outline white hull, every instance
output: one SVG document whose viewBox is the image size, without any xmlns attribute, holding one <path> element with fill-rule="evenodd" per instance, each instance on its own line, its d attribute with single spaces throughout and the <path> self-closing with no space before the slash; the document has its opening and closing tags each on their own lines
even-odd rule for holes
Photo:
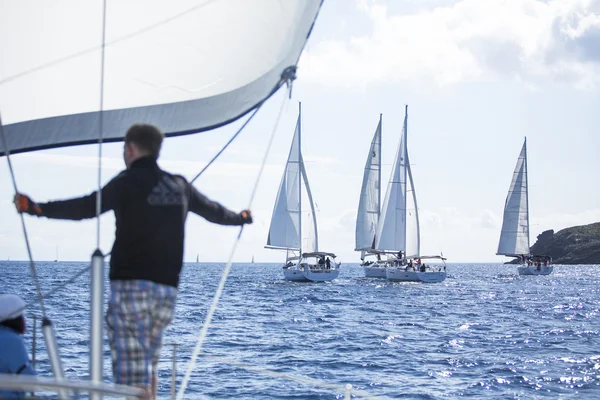
<svg viewBox="0 0 600 400">
<path fill-rule="evenodd" d="M 299 267 L 296 265 L 288 268 L 284 267 L 284 279 L 286 280 L 300 282 L 316 282 L 331 281 L 339 276 L 340 270 L 336 268 L 327 269 L 315 268 L 312 267 L 310 268 Z"/>
<path fill-rule="evenodd" d="M 518 271 L 519 275 L 550 275 L 553 271 L 553 266 L 543 266 L 545 265 L 538 266 L 532 265 L 530 266 L 526 265 L 522 265 L 518 267 Z"/>
<path fill-rule="evenodd" d="M 430 271 L 422 272 L 409 270 L 407 271 L 405 267 L 391 267 L 386 269 L 386 275 L 387 279 L 394 281 L 407 282 L 415 282 L 436 283 L 444 281 L 448 274 L 444 271 L 437 271 L 439 272 Z"/>
<path fill-rule="evenodd" d="M 386 278 L 386 273 L 387 267 L 384 265 L 373 264 L 368 266 L 363 266 L 365 277 L 380 278 Z"/>
</svg>

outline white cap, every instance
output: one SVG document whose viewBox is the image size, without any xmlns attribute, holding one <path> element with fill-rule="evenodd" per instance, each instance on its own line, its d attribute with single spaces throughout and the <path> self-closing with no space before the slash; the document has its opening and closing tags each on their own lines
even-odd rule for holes
<svg viewBox="0 0 600 400">
<path fill-rule="evenodd" d="M 21 297 L 13 294 L 0 294 L 0 323 L 6 320 L 13 319 L 23 314 L 26 304 Z"/>
</svg>

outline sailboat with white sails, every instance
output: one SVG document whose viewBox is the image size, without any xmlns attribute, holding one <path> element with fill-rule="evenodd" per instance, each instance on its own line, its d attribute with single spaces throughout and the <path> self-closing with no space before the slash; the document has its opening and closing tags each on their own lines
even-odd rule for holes
<svg viewBox="0 0 600 400">
<path fill-rule="evenodd" d="M 301 150 L 301 103 L 293 139 L 274 207 L 267 242 L 265 248 L 286 251 L 286 263 L 283 267 L 284 279 L 292 281 L 311 282 L 330 281 L 338 277 L 340 272 L 340 264 L 335 261 L 336 255 L 332 253 L 319 251 L 317 222 L 314 204 L 305 168 Z M 303 188 L 305 189 L 310 209 L 308 229 L 308 237 L 305 244 L 303 236 L 302 222 L 302 201 Z"/>
<path fill-rule="evenodd" d="M 372 142 L 365 169 L 357 219 L 356 238 L 356 250 L 360 250 L 364 256 L 373 255 L 377 257 L 376 261 L 363 261 L 364 276 L 385 278 L 396 281 L 440 282 L 446 279 L 445 257 L 439 256 L 420 256 L 420 231 L 417 201 L 407 147 L 407 128 L 408 106 L 405 106 L 405 116 L 403 130 L 390 178 L 382 211 L 379 211 L 381 184 L 381 117 Z M 443 262 L 443 266 L 429 267 L 422 263 L 422 259 L 437 259 Z M 386 259 L 381 259 L 382 254 Z"/>
<path fill-rule="evenodd" d="M 497 255 L 503 255 L 516 258 L 520 264 L 518 268 L 519 275 L 550 275 L 553 271 L 550 256 L 530 255 L 528 181 L 526 137 L 517 161 L 505 203 L 502 228 L 498 248 Z"/>
</svg>

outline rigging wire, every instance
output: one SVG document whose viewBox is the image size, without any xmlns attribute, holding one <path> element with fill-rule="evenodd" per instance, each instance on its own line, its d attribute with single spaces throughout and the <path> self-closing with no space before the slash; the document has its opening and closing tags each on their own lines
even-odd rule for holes
<svg viewBox="0 0 600 400">
<path fill-rule="evenodd" d="M 181 386 L 177 395 L 177 400 L 182 400 L 186 388 L 200 352 L 213 316 L 225 285 L 228 275 L 232 265 L 232 260 L 240 240 L 245 225 L 242 225 L 236 238 L 232 248 L 227 262 L 224 269 L 212 302 L 207 314 L 199 335 Z M 263 158 L 260 169 L 255 182 L 248 204 L 248 209 L 250 209 L 258 187 L 276 132 L 284 110 L 284 106 L 288 104 L 286 96 L 282 100 L 281 106 Z M 291 84 L 288 87 L 288 93 L 291 93 Z"/>
<path fill-rule="evenodd" d="M 29 259 L 29 265 L 36 290 L 38 300 L 44 320 L 46 319 L 46 313 L 36 268 L 33 258 L 23 213 L 19 213 L 27 251 Z M 10 157 L 10 152 L 5 135 L 1 117 L 0 115 L 0 136 L 2 137 L 2 141 L 11 177 L 15 194 L 19 193 L 17 186 L 16 180 Z"/>
<path fill-rule="evenodd" d="M 100 250 L 100 228 L 101 224 L 100 220 L 100 216 L 102 208 L 102 162 L 103 128 L 104 90 L 105 68 L 106 27 L 106 0 L 103 3 L 103 14 L 102 35 L 101 54 L 100 77 L 100 97 L 99 102 L 98 127 L 99 131 L 98 148 L 98 188 L 96 196 L 96 222 L 97 220 L 96 229 L 96 248 Z"/>
<path fill-rule="evenodd" d="M 248 124 L 253 118 L 261 108 L 265 101 L 261 101 L 253 112 L 244 123 L 238 130 L 230 139 L 224 146 L 207 164 L 191 181 L 190 184 L 193 184 L 196 179 L 200 177 L 202 173 L 204 173 L 209 167 L 224 151 L 236 138 Z"/>
<path fill-rule="evenodd" d="M 66 281 L 62 283 L 48 292 L 42 295 L 42 299 L 46 299 L 53 295 L 68 285 L 87 272 L 92 268 L 90 264 L 82 269 L 72 277 Z M 25 308 L 29 307 L 37 302 L 38 296 L 31 302 L 26 304 Z"/>
</svg>

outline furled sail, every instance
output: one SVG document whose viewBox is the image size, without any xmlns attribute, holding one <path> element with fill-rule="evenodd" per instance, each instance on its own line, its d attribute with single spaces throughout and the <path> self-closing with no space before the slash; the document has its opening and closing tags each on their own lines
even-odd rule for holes
<svg viewBox="0 0 600 400">
<path fill-rule="evenodd" d="M 416 192 L 412 175 L 409 157 L 407 153 L 407 173 L 408 177 L 407 196 L 406 221 L 406 243 L 405 256 L 408 258 L 420 257 L 420 230 L 418 208 L 416 196 Z"/>
<path fill-rule="evenodd" d="M 141 122 L 158 125 L 169 137 L 213 129 L 233 121 L 258 106 L 283 84 L 282 73 L 296 66 L 323 0 L 266 0 L 244 1 L 236 0 L 167 2 L 155 0 L 143 1 L 108 1 L 104 21 L 102 3 L 90 4 L 74 0 L 41 3 L 31 0 L 0 3 L 0 47 L 3 53 L 0 68 L 0 108 L 9 150 L 13 153 L 97 142 L 101 124 L 104 142 L 120 141 L 131 124 Z M 0 157 L 6 153 L 0 142 Z M 100 105 L 101 91 L 103 95 L 102 113 Z M 104 75 L 101 67 L 104 53 Z M 103 27 L 107 33 L 103 42 Z"/>
<path fill-rule="evenodd" d="M 300 160 L 302 180 L 303 180 L 310 211 L 307 220 L 308 220 L 307 229 L 302 231 L 307 231 L 307 236 L 305 240 L 303 238 L 302 249 L 303 253 L 317 252 L 319 250 L 318 243 L 318 230 L 315 206 L 312 195 L 302 156 L 300 154 Z"/>
<path fill-rule="evenodd" d="M 497 254 L 513 256 L 522 255 L 528 255 L 530 250 L 529 231 L 528 199 L 527 162 L 526 141 L 525 140 L 515 168 L 505 204 L 502 228 Z"/>
<path fill-rule="evenodd" d="M 380 213 L 381 183 L 381 146 L 382 124 L 380 115 L 380 119 L 372 141 L 365 166 L 357 215 L 355 238 L 355 250 L 368 250 L 373 248 Z"/>
</svg>

